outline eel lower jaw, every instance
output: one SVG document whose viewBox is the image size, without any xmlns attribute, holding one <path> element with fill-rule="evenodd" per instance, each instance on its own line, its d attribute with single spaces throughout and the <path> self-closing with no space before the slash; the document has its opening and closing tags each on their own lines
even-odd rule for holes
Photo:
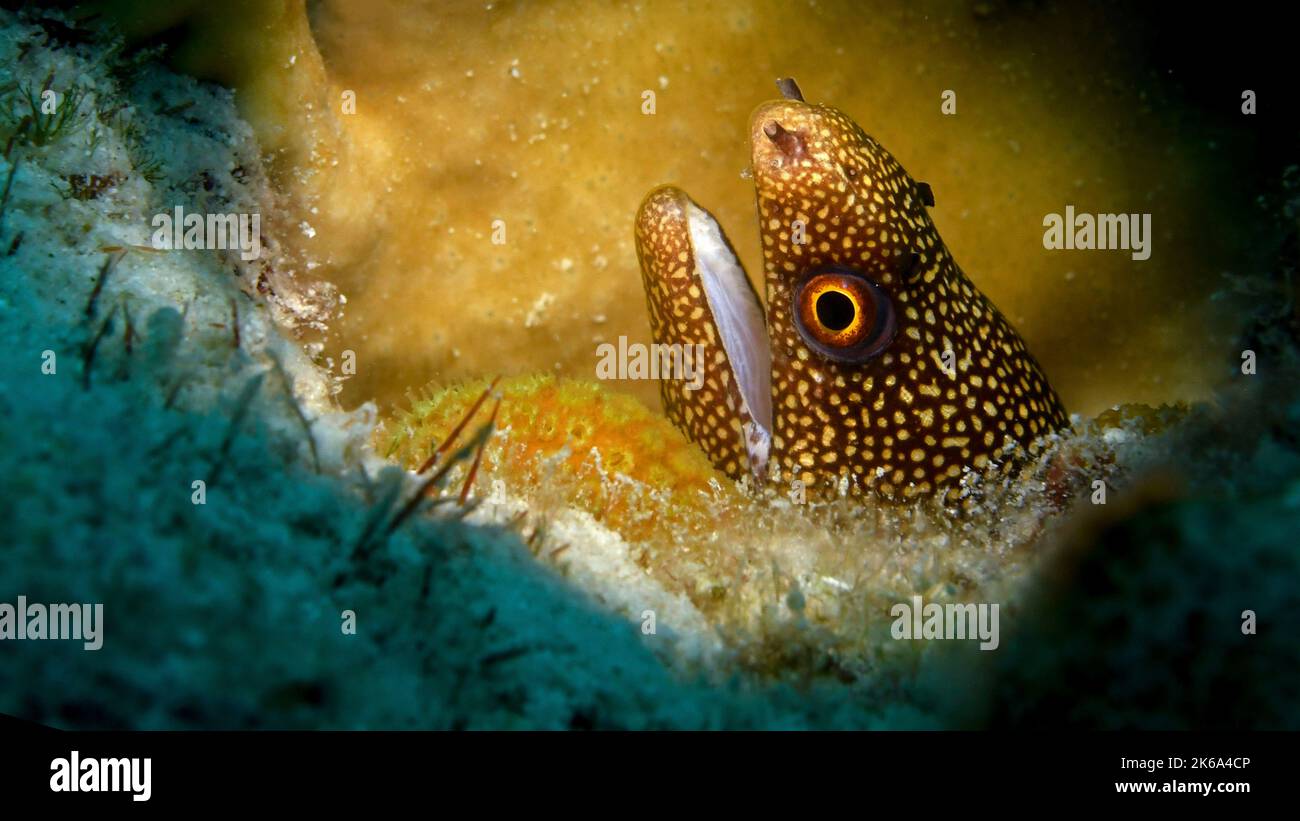
<svg viewBox="0 0 1300 821">
<path fill-rule="evenodd" d="M 744 434 L 751 469 L 757 479 L 764 476 L 770 451 L 772 425 L 771 354 L 764 314 L 743 268 L 713 217 L 692 203 L 687 203 L 688 225 L 698 271 L 717 331 L 745 410 L 751 421 L 745 424 Z"/>
</svg>

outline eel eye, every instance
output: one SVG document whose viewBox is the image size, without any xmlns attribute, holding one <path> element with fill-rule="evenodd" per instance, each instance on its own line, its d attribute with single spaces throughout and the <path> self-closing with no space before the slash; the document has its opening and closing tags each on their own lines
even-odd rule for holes
<svg viewBox="0 0 1300 821">
<path fill-rule="evenodd" d="M 815 270 L 794 290 L 793 313 L 796 326 L 805 343 L 816 352 L 833 361 L 847 363 L 862 363 L 880 354 L 892 341 L 897 329 L 892 301 L 882 289 L 851 269 L 833 266 Z"/>
</svg>

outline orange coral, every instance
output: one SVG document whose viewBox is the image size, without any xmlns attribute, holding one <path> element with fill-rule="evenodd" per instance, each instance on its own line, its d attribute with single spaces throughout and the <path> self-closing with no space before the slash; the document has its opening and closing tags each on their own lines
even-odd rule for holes
<svg viewBox="0 0 1300 821">
<path fill-rule="evenodd" d="M 697 535 L 715 529 L 717 512 L 745 499 L 736 486 L 714 470 L 702 453 L 664 418 L 629 395 L 612 392 L 595 382 L 526 375 L 502 380 L 497 389 L 502 398 L 496 432 L 486 451 L 480 487 L 495 479 L 504 481 L 509 489 L 544 508 L 549 501 L 562 501 L 585 511 L 632 543 L 648 540 L 665 543 L 676 537 Z M 488 380 L 475 380 L 413 398 L 412 408 L 388 424 L 382 435 L 388 444 L 380 450 L 413 470 L 445 439 L 488 385 Z"/>
</svg>

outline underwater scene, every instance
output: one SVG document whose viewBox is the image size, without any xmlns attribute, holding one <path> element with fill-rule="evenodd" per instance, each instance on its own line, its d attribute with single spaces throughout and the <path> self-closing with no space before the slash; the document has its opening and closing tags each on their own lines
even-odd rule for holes
<svg viewBox="0 0 1300 821">
<path fill-rule="evenodd" d="M 1232 24 L 1173 5 L 1053 0 L 738 0 L 721 4 L 677 0 L 108 0 L 0 5 L 0 714 L 59 730 L 1300 730 L 1300 152 L 1291 25 L 1244 7 Z"/>
</svg>

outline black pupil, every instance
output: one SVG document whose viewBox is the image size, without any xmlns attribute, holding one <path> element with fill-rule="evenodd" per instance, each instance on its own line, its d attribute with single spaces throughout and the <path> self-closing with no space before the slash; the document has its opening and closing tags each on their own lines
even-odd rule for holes
<svg viewBox="0 0 1300 821">
<path fill-rule="evenodd" d="M 833 331 L 840 331 L 848 327 L 854 320 L 856 311 L 853 301 L 846 295 L 837 291 L 827 291 L 818 298 L 816 306 L 816 314 L 819 321 L 826 329 Z"/>
</svg>

